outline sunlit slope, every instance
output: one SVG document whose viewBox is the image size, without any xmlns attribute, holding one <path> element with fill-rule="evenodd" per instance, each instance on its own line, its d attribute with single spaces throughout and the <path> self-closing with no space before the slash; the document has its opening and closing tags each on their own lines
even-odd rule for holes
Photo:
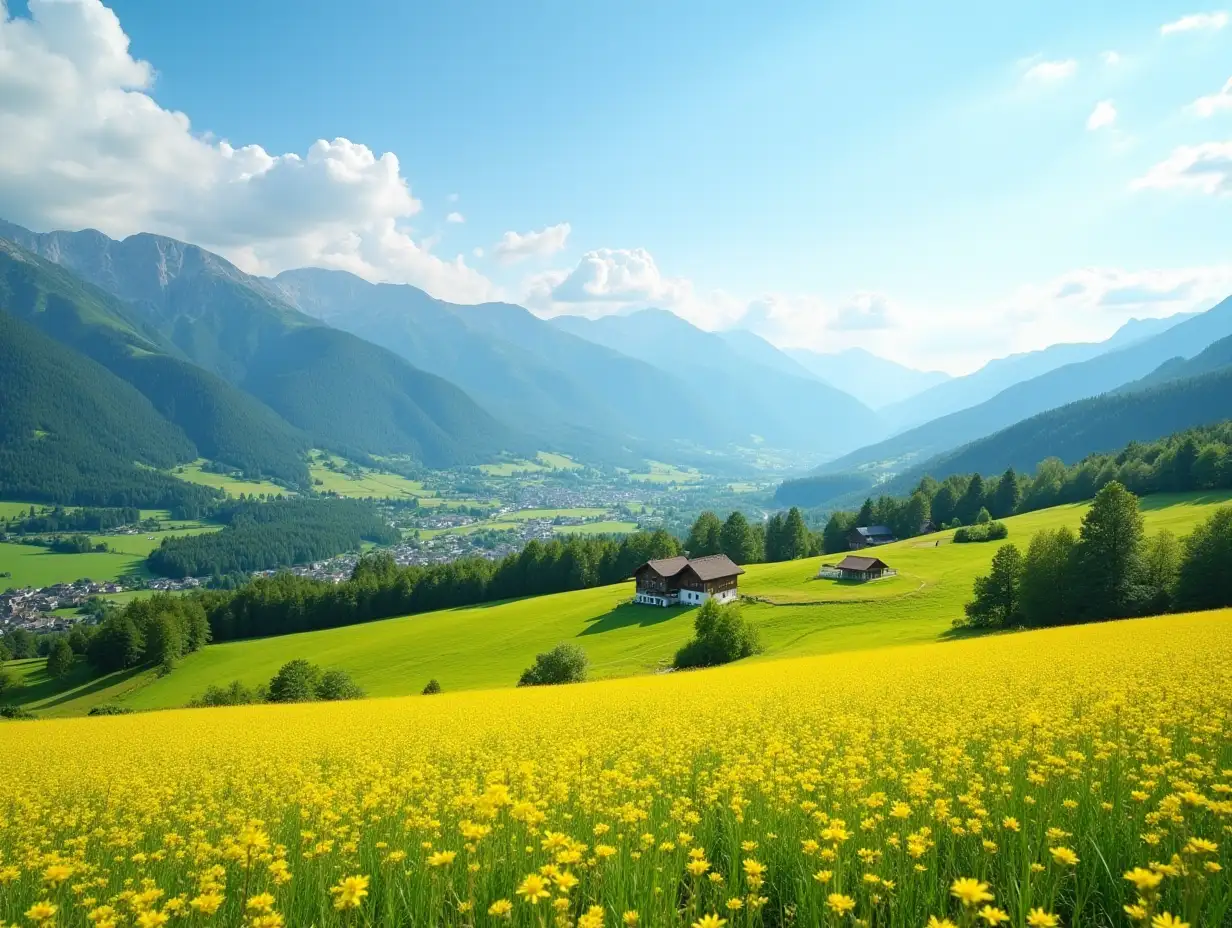
<svg viewBox="0 0 1232 928">
<path fill-rule="evenodd" d="M 254 905 L 289 925 L 488 924 L 503 909 L 523 928 L 544 924 L 543 909 L 559 904 L 572 923 L 599 906 L 610 926 L 634 911 L 641 926 L 688 925 L 710 913 L 731 914 L 731 898 L 762 908 L 753 925 L 924 925 L 932 918 L 976 924 L 950 887 L 972 877 L 967 900 L 1010 913 L 1009 926 L 1130 924 L 1119 915 L 1143 893 L 1157 924 L 1226 925 L 1232 863 L 1226 832 L 1232 705 L 1232 610 L 1126 621 L 544 689 L 478 692 L 336 704 L 249 707 L 0 725 L 0 853 L 9 867 L 0 914 L 9 923 L 42 901 L 61 907 L 56 924 L 85 926 L 87 910 L 118 897 L 131 924 L 154 924 L 177 898 L 216 910 L 209 924 L 238 925 Z M 1174 863 L 1158 876 L 1121 877 L 1154 861 Z M 90 892 L 74 893 L 52 881 L 89 877 Z"/>
<path fill-rule="evenodd" d="M 563 641 L 575 641 L 587 651 L 595 678 L 649 673 L 668 664 L 675 650 L 691 636 L 692 610 L 630 606 L 631 582 L 602 588 L 451 610 L 317 632 L 212 646 L 186 659 L 176 671 L 123 697 L 134 708 L 180 707 L 211 684 L 239 679 L 251 684 L 267 681 L 284 661 L 301 657 L 350 672 L 371 696 L 415 694 L 433 677 L 447 690 L 512 686 L 537 653 Z M 823 558 L 749 567 L 741 582 L 742 593 L 768 600 L 745 606 L 745 615 L 760 627 L 766 652 L 759 660 L 933 640 L 948 630 L 969 597 L 974 576 L 987 570 L 997 543 L 958 545 L 950 543 L 951 531 L 879 548 L 877 554 L 901 572 L 897 578 L 855 586 L 814 578 Z M 1142 502 L 1148 530 L 1184 534 L 1232 495 L 1211 493 L 1149 497 Z M 1077 529 L 1086 504 L 1058 507 L 1009 519 L 1010 541 L 1025 549 L 1035 531 L 1067 525 Z M 57 712 L 81 711 L 72 699 L 55 706 Z"/>
</svg>

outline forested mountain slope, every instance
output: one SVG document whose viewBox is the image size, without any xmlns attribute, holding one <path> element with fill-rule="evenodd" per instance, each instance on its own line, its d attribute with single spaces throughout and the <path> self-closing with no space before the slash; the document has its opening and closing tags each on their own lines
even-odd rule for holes
<svg viewBox="0 0 1232 928">
<path fill-rule="evenodd" d="M 0 234 L 74 272 L 132 307 L 140 322 L 185 358 L 258 399 L 319 446 L 346 453 L 410 455 L 432 467 L 486 460 L 504 450 L 533 451 L 534 443 L 507 428 L 453 384 L 417 368 L 387 350 L 325 325 L 296 310 L 266 281 L 246 274 L 220 257 L 198 247 L 159 236 L 138 234 L 118 242 L 94 231 L 35 234 L 8 224 L 0 226 Z"/>
</svg>

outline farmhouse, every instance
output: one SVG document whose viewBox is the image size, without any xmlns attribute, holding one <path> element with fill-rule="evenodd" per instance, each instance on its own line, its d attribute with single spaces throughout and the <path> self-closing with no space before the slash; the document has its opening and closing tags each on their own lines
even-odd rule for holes
<svg viewBox="0 0 1232 928">
<path fill-rule="evenodd" d="M 819 577 L 848 580 L 867 581 L 896 575 L 896 571 L 879 558 L 865 556 L 849 555 L 837 564 L 823 564 L 818 574 Z"/>
<path fill-rule="evenodd" d="M 724 554 L 691 559 L 682 556 L 649 561 L 634 572 L 636 590 L 634 602 L 647 605 L 666 606 L 680 603 L 694 605 L 701 604 L 711 597 L 724 604 L 738 598 L 737 577 L 745 572 Z"/>
<path fill-rule="evenodd" d="M 848 536 L 849 550 L 856 550 L 890 543 L 897 540 L 890 528 L 884 525 L 875 525 L 852 528 Z"/>
</svg>

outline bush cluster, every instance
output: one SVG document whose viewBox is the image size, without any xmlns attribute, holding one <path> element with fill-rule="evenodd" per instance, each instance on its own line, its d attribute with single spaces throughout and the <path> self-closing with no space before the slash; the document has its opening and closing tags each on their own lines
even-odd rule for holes
<svg viewBox="0 0 1232 928">
<path fill-rule="evenodd" d="M 251 687 L 237 680 L 225 686 L 211 685 L 202 695 L 189 702 L 189 707 L 209 707 L 242 705 L 266 702 L 283 703 L 350 700 L 363 698 L 364 692 L 344 670 L 323 670 L 317 665 L 304 659 L 295 659 L 283 665 L 268 684 Z"/>
<path fill-rule="evenodd" d="M 762 650 L 757 630 L 745 620 L 737 603 L 721 605 L 714 599 L 708 599 L 698 610 L 694 618 L 695 636 L 677 651 L 674 660 L 674 666 L 679 669 L 715 666 L 750 656 Z"/>
<path fill-rule="evenodd" d="M 588 669 L 588 659 L 582 648 L 574 644 L 562 643 L 551 650 L 537 655 L 534 664 L 523 672 L 518 682 L 519 687 L 563 684 L 585 682 Z"/>
<path fill-rule="evenodd" d="M 953 537 L 954 543 L 972 543 L 1002 540 L 1008 537 L 1009 531 L 1005 523 L 998 521 L 990 521 L 983 523 L 978 523 L 973 526 L 957 528 Z"/>
</svg>

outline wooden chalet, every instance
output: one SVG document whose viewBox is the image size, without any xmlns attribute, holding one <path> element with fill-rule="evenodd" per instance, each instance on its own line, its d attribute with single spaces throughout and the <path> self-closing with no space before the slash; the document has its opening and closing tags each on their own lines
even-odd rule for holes
<svg viewBox="0 0 1232 928">
<path fill-rule="evenodd" d="M 694 559 L 682 556 L 649 561 L 634 572 L 635 588 L 634 602 L 647 605 L 664 606 L 679 604 L 699 605 L 712 597 L 723 604 L 738 598 L 738 576 L 745 572 L 725 555 L 713 555 Z"/>
<path fill-rule="evenodd" d="M 870 547 L 891 543 L 898 540 L 889 526 L 881 525 L 854 527 L 848 534 L 849 550 L 859 550 Z"/>
<path fill-rule="evenodd" d="M 896 571 L 879 558 L 854 555 L 848 555 L 836 564 L 823 564 L 818 574 L 819 577 L 844 580 L 867 581 L 896 575 Z"/>
</svg>

